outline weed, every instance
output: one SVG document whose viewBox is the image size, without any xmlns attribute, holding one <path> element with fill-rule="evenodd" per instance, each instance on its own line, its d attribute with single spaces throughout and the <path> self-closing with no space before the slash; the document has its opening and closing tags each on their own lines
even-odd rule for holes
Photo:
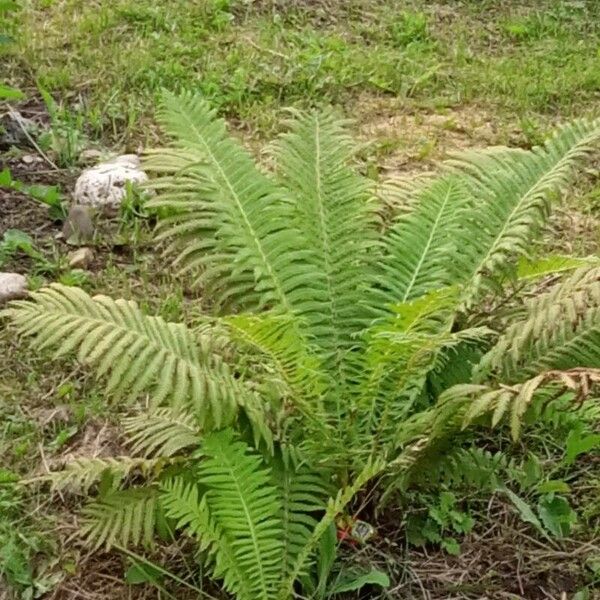
<svg viewBox="0 0 600 600">
<path fill-rule="evenodd" d="M 36 184 L 26 184 L 18 180 L 13 179 L 9 169 L 5 168 L 0 173 L 0 187 L 5 187 L 25 194 L 37 201 L 48 206 L 49 215 L 52 219 L 61 221 L 65 219 L 67 210 L 67 203 L 59 187 L 57 186 L 48 186 Z"/>
<path fill-rule="evenodd" d="M 410 44 L 428 42 L 430 38 L 427 15 L 421 12 L 403 12 L 397 20 L 392 21 L 390 28 L 390 35 L 393 45 L 400 47 L 405 47 Z"/>
<path fill-rule="evenodd" d="M 83 131 L 84 127 L 84 115 L 74 113 L 58 105 L 49 93 L 42 89 L 40 92 L 45 102 L 51 121 L 50 128 L 39 136 L 38 142 L 42 149 L 52 151 L 59 166 L 64 167 L 73 167 L 78 163 L 80 152 L 88 146 L 88 138 Z"/>
</svg>

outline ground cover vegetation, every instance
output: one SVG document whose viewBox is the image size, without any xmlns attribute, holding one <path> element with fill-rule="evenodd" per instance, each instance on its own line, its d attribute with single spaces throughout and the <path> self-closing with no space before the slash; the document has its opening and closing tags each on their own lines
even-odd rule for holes
<svg viewBox="0 0 600 600">
<path fill-rule="evenodd" d="M 4 153 L 0 255 L 3 269 L 27 272 L 33 293 L 2 312 L 0 540 L 0 569 L 8 597 L 130 596 L 271 598 L 349 596 L 415 598 L 593 598 L 600 578 L 597 384 L 600 380 L 600 266 L 597 259 L 598 35 L 595 3 L 511 4 L 501 8 L 483 3 L 360 3 L 129 3 L 34 2 L 2 5 L 3 51 L 9 76 L 3 104 L 38 118 L 40 132 L 31 132 L 43 167 L 15 143 Z M 71 268 L 53 234 L 66 215 L 66 194 L 89 146 L 135 149 L 141 143 L 150 182 L 145 191 L 129 195 L 116 219 L 117 235 L 95 240 L 97 260 L 88 271 Z"/>
</svg>

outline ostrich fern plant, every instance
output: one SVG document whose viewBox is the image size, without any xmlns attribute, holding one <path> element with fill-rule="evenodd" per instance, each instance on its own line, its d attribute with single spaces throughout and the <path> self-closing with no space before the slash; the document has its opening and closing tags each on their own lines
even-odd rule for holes
<svg viewBox="0 0 600 600">
<path fill-rule="evenodd" d="M 577 121 L 557 131 L 545 144 L 530 151 L 499 149 L 461 155 L 444 164 L 438 175 L 410 182 L 391 181 L 377 187 L 353 166 L 354 143 L 332 112 L 294 114 L 284 135 L 271 147 L 273 169 L 264 172 L 227 132 L 225 125 L 201 97 L 165 94 L 158 118 L 172 142 L 169 147 L 149 152 L 145 162 L 156 193 L 148 205 L 162 215 L 156 235 L 167 242 L 176 267 L 195 274 L 215 312 L 193 328 L 144 314 L 136 304 L 54 285 L 12 305 L 7 311 L 22 333 L 35 336 L 38 349 L 56 348 L 59 355 L 77 352 L 79 360 L 95 368 L 113 398 L 147 399 L 146 408 L 123 421 L 132 455 L 110 459 L 79 459 L 51 477 L 55 485 L 88 489 L 101 480 L 102 495 L 86 509 L 84 532 L 95 545 L 149 543 L 156 530 L 183 530 L 196 539 L 216 578 L 241 599 L 290 597 L 295 582 L 306 571 L 319 538 L 360 487 L 377 477 L 386 492 L 409 484 L 413 473 L 470 424 L 497 424 L 507 416 L 515 438 L 530 404 L 566 387 L 581 395 L 597 382 L 600 363 L 600 268 L 583 260 L 548 257 L 536 265 L 528 262 L 528 251 L 549 215 L 553 203 L 600 137 L 600 121 Z M 512 316 L 479 306 L 550 273 L 558 273 L 553 286 L 529 301 L 514 293 Z M 380 217 L 383 205 L 399 208 L 389 223 Z"/>
</svg>

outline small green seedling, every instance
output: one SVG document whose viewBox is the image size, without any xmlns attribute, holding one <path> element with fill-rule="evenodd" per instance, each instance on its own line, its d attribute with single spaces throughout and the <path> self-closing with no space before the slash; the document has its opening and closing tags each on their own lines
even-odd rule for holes
<svg viewBox="0 0 600 600">
<path fill-rule="evenodd" d="M 49 214 L 52 219 L 57 220 L 64 220 L 66 213 L 66 202 L 62 193 L 58 186 L 49 186 L 37 184 L 29 185 L 13 178 L 10 170 L 6 168 L 0 171 L 0 187 L 5 187 L 25 194 L 37 201 L 48 206 Z"/>
</svg>

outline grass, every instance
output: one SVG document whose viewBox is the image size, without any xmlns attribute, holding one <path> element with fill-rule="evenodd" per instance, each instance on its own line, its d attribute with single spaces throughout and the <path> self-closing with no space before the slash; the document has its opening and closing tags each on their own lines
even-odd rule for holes
<svg viewBox="0 0 600 600">
<path fill-rule="evenodd" d="M 540 141 L 553 123 L 567 118 L 600 113 L 600 1 L 541 0 L 529 2 L 482 0 L 449 1 L 395 0 L 166 0 L 23 0 L 16 11 L 0 0 L 0 30 L 15 39 L 12 44 L 0 43 L 3 76 L 33 99 L 44 89 L 54 98 L 50 147 L 64 167 L 76 164 L 79 144 L 97 143 L 128 151 L 161 142 L 152 117 L 160 89 L 196 88 L 213 100 L 247 142 L 272 137 L 284 110 L 332 103 L 354 120 L 363 139 L 376 140 L 359 153 L 367 172 L 421 171 L 450 150 L 501 143 L 528 147 Z M 32 357 L 26 346 L 17 343 L 12 330 L 1 323 L 0 332 L 0 378 L 0 572 L 8 562 L 5 555 L 10 549 L 13 570 L 3 575 L 23 597 L 32 597 L 77 572 L 84 593 L 103 599 L 123 564 L 112 555 L 103 567 L 86 567 L 85 552 L 72 544 L 56 549 L 74 531 L 73 506 L 23 491 L 10 478 L 41 471 L 73 454 L 101 454 L 105 445 L 119 443 L 113 431 L 116 419 L 89 377 L 66 363 Z M 171 275 L 170 265 L 157 257 L 146 227 L 129 215 L 121 228 L 132 251 L 103 253 L 92 274 L 82 278 L 88 291 L 132 298 L 165 318 L 176 320 L 196 309 L 197 294 Z M 577 546 L 555 556 L 553 548 L 528 543 L 529 531 L 517 524 L 497 498 L 487 506 L 487 498 L 473 498 L 474 511 L 503 523 L 505 531 L 492 530 L 467 543 L 460 558 L 448 566 L 439 554 L 407 559 L 391 541 L 389 551 L 399 560 L 390 568 L 415 574 L 407 597 L 421 597 L 421 579 L 448 591 L 434 574 L 458 568 L 494 579 L 494 573 L 476 557 L 484 544 L 508 554 L 518 537 L 528 559 L 552 572 L 558 560 L 579 561 Z M 565 211 L 551 223 L 559 252 L 589 253 L 599 251 L 600 188 L 591 176 L 582 182 L 580 194 L 569 198 Z M 599 520 L 593 504 L 598 483 L 597 465 L 590 461 L 571 474 L 585 491 L 578 495 L 587 524 L 595 523 L 597 537 Z M 539 453 L 550 466 L 558 461 L 553 440 L 541 438 Z M 521 567 L 521 557 L 502 575 L 507 583 Z M 129 597 L 122 586 L 111 597 Z M 587 563 L 580 568 L 593 580 Z M 67 268 L 60 277 L 74 278 Z M 593 572 L 600 578 L 600 562 Z"/>
<path fill-rule="evenodd" d="M 9 56 L 10 71 L 15 82 L 26 88 L 35 85 L 47 90 L 82 116 L 92 134 L 123 142 L 154 137 L 147 125 L 161 87 L 200 89 L 234 120 L 260 134 L 271 134 L 282 107 L 334 103 L 359 119 L 368 118 L 361 109 L 366 99 L 385 101 L 397 110 L 442 111 L 465 105 L 481 106 L 514 122 L 533 117 L 569 116 L 597 108 L 600 86 L 600 5 L 595 2 L 560 2 L 541 0 L 525 11 L 517 2 L 503 3 L 499 9 L 496 2 L 430 3 L 419 0 L 401 3 L 382 0 L 339 2 L 298 2 L 213 0 L 160 2 L 123 0 L 92 2 L 77 0 L 30 0 L 11 17 L 16 21 L 16 45 Z"/>
</svg>

